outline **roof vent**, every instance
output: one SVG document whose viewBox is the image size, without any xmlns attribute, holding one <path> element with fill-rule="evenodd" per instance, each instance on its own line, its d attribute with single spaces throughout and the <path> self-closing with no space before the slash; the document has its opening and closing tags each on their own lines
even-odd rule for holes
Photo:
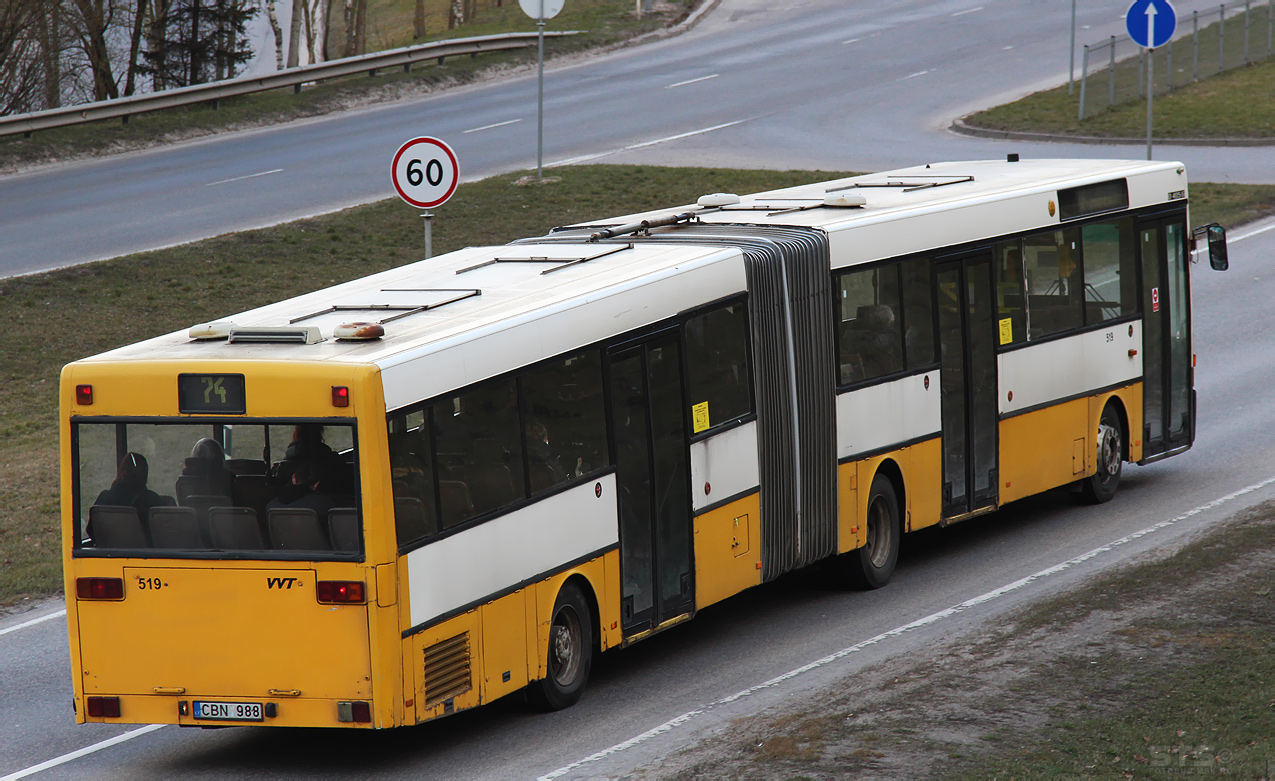
<svg viewBox="0 0 1275 781">
<path fill-rule="evenodd" d="M 230 329 L 228 339 L 229 343 L 268 343 L 291 344 L 312 344 L 324 341 L 317 326 L 306 327 L 235 327 Z"/>
<path fill-rule="evenodd" d="M 863 207 L 867 204 L 867 200 L 864 195 L 859 193 L 837 192 L 830 192 L 825 195 L 823 205 L 829 207 L 852 208 L 859 208 Z"/>
<path fill-rule="evenodd" d="M 339 325 L 334 328 L 333 336 L 339 341 L 366 341 L 379 339 L 386 333 L 384 328 L 380 323 L 360 322 L 353 322 Z"/>
<path fill-rule="evenodd" d="M 213 322 L 200 324 L 191 327 L 188 332 L 188 336 L 193 339 L 203 341 L 226 340 L 232 329 L 236 328 L 235 323 L 228 321 Z"/>
<path fill-rule="evenodd" d="M 702 208 L 710 208 L 734 205 L 740 203 L 740 197 L 732 193 L 719 193 L 705 194 L 697 200 L 697 205 Z"/>
</svg>

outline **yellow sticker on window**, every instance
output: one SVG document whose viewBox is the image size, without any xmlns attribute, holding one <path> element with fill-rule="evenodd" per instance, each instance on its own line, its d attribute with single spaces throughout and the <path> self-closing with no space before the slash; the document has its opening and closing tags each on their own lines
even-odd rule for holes
<svg viewBox="0 0 1275 781">
<path fill-rule="evenodd" d="M 710 426 L 709 403 L 706 401 L 693 405 L 692 409 L 693 425 L 693 432 L 698 433 L 708 429 Z"/>
<path fill-rule="evenodd" d="M 1012 330 L 1012 318 L 1007 318 L 999 320 L 999 330 L 1000 344 L 1003 345 L 1011 343 L 1013 339 Z"/>
</svg>

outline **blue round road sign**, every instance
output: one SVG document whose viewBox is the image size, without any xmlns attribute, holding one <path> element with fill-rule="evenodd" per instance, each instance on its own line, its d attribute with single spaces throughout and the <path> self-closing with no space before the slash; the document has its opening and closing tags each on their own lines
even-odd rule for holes
<svg viewBox="0 0 1275 781">
<path fill-rule="evenodd" d="M 1169 42 L 1175 31 L 1177 22 L 1175 9 L 1168 0 L 1135 0 L 1126 12 L 1126 28 L 1133 41 L 1142 48 L 1156 48 Z"/>
</svg>

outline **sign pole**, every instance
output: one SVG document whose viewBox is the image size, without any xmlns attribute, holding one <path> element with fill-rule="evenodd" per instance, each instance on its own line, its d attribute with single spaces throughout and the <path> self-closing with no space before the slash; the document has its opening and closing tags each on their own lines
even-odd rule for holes
<svg viewBox="0 0 1275 781">
<path fill-rule="evenodd" d="M 538 114 L 537 137 L 537 182 L 543 182 L 543 95 L 544 75 L 543 71 L 544 31 L 545 24 L 544 11 L 544 0 L 540 0 L 539 4 L 538 29 Z"/>
<path fill-rule="evenodd" d="M 1148 5 L 1146 13 L 1147 26 L 1146 73 L 1147 106 L 1146 115 L 1146 158 L 1149 162 L 1152 157 L 1153 98 L 1154 88 L 1154 63 L 1153 56 L 1155 40 L 1155 17 L 1158 11 L 1153 3 Z"/>
<path fill-rule="evenodd" d="M 434 214 L 426 210 L 421 216 L 424 221 L 424 259 L 430 259 L 432 256 L 432 221 Z"/>
<path fill-rule="evenodd" d="M 1076 31 L 1076 0 L 1072 0 L 1071 7 L 1070 65 L 1069 68 L 1069 95 L 1073 94 L 1074 88 L 1075 41 Z"/>
</svg>

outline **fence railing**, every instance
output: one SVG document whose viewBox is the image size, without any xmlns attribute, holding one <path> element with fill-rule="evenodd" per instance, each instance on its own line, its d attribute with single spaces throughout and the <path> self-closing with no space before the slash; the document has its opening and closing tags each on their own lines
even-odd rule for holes
<svg viewBox="0 0 1275 781">
<path fill-rule="evenodd" d="M 1154 50 L 1150 56 L 1127 36 L 1111 36 L 1107 41 L 1083 47 L 1078 118 L 1082 120 L 1104 108 L 1145 95 L 1148 82 L 1158 95 L 1223 71 L 1251 64 L 1275 54 L 1275 0 L 1233 0 L 1208 11 L 1179 15 L 1175 37 L 1169 43 Z"/>
<path fill-rule="evenodd" d="M 538 33 L 528 32 L 474 37 L 429 43 L 287 69 L 262 76 L 251 76 L 48 110 L 0 117 L 0 137 L 21 133 L 29 136 L 31 132 L 120 117 L 125 121 L 133 115 L 170 108 L 217 101 L 221 99 L 287 87 L 299 91 L 302 84 L 362 73 L 376 75 L 377 71 L 401 67 L 407 72 L 413 64 L 433 60 L 443 63 L 444 58 L 536 46 Z M 578 31 L 545 32 L 546 38 L 574 35 Z"/>
</svg>

